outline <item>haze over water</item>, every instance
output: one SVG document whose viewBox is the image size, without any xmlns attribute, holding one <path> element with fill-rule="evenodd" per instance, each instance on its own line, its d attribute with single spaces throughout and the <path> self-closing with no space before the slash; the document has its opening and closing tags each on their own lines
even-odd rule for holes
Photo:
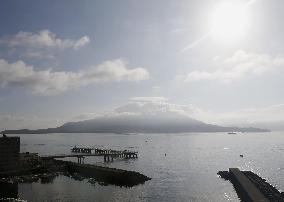
<svg viewBox="0 0 284 202">
<path fill-rule="evenodd" d="M 152 178 L 144 184 L 129 188 L 119 187 L 111 185 L 103 186 L 98 184 L 94 186 L 86 181 L 76 181 L 64 176 L 59 176 L 50 184 L 35 183 L 31 184 L 19 184 L 19 197 L 31 201 L 121 201 L 185 201 L 239 201 L 231 183 L 225 181 L 217 176 L 218 170 L 226 170 L 230 167 L 238 167 L 243 170 L 251 170 L 258 174 L 279 189 L 284 189 L 284 168 L 281 160 L 284 156 L 284 137 L 282 132 L 272 132 L 270 133 L 245 133 L 241 134 L 211 133 L 167 134 L 137 134 L 133 135 L 115 134 L 63 134 L 21 135 L 21 151 L 37 152 L 41 154 L 54 154 L 69 153 L 71 148 L 76 145 L 81 146 L 90 146 L 106 148 L 137 150 L 139 154 L 139 159 L 121 160 L 116 160 L 112 163 L 104 163 L 102 157 L 90 157 L 85 159 L 85 163 L 91 163 L 130 170 L 138 171 Z M 244 158 L 240 158 L 240 154 L 244 154 Z"/>
</svg>

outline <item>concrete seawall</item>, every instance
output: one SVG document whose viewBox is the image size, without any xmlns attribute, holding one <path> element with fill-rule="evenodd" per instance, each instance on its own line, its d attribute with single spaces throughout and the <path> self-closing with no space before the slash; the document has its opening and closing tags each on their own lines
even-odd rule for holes
<svg viewBox="0 0 284 202">
<path fill-rule="evenodd" d="M 95 178 L 96 180 L 115 185 L 120 186 L 132 187 L 133 186 L 144 183 L 144 182 L 149 180 L 152 179 L 138 172 L 119 169 L 106 167 L 98 166 L 87 164 L 77 164 L 72 162 L 68 162 L 56 160 L 55 162 L 58 164 L 64 164 L 66 167 L 66 171 L 70 172 L 71 173 L 78 173 L 83 176 Z"/>
<path fill-rule="evenodd" d="M 237 168 L 230 168 L 229 171 L 231 175 L 235 186 L 239 189 L 239 193 L 241 194 L 243 199 L 245 199 L 245 201 L 258 202 L 269 202 L 269 201 L 257 188 L 241 171 Z"/>
<path fill-rule="evenodd" d="M 222 179 L 228 180 L 232 183 L 240 199 L 245 202 L 261 202 L 265 201 L 276 202 L 284 202 L 284 193 L 279 191 L 273 186 L 267 182 L 267 181 L 256 174 L 250 171 L 241 171 L 237 168 L 230 168 L 229 171 L 219 171 L 218 174 Z"/>
</svg>

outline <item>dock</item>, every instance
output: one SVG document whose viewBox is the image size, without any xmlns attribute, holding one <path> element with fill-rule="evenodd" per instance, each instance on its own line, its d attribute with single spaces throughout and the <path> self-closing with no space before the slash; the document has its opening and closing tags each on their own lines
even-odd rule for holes
<svg viewBox="0 0 284 202">
<path fill-rule="evenodd" d="M 138 158 L 138 151 L 120 150 L 105 149 L 93 148 L 87 148 L 79 147 L 75 147 L 71 149 L 72 154 L 65 154 L 51 155 L 41 156 L 42 159 L 56 159 L 72 157 L 78 158 L 77 159 L 78 164 L 84 164 L 84 161 L 85 157 L 100 156 L 104 157 L 104 162 L 110 162 L 117 158 L 131 159 L 132 158 Z"/>
</svg>

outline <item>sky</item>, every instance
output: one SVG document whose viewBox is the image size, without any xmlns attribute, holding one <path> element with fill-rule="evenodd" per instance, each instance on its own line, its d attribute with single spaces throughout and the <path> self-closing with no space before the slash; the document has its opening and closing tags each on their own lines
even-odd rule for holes
<svg viewBox="0 0 284 202">
<path fill-rule="evenodd" d="M 269 122 L 284 122 L 284 14 L 282 10 L 284 4 L 283 0 L 184 0 L 177 1 L 165 0 L 127 0 L 115 1 L 77 0 L 47 1 L 30 0 L 22 1 L 9 0 L 1 2 L 0 11 L 0 129 L 55 127 L 68 121 L 87 119 L 103 114 L 117 112 L 118 108 L 131 113 L 133 104 L 143 111 L 145 106 L 158 113 L 160 109 L 183 113 L 206 122 L 227 125 L 247 124 Z"/>
</svg>

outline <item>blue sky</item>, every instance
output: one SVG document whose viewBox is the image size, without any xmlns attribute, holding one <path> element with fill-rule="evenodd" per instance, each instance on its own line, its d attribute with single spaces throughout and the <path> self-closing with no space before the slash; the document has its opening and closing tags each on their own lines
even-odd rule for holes
<svg viewBox="0 0 284 202">
<path fill-rule="evenodd" d="M 9 0 L 1 2 L 0 13 L 0 87 L 0 129 L 26 127 L 51 127 L 87 114 L 95 114 L 110 111 L 120 106 L 128 106 L 129 102 L 137 102 L 137 96 L 144 102 L 171 104 L 194 107 L 202 112 L 197 118 L 209 122 L 225 123 L 232 124 L 236 122 L 234 117 L 238 117 L 238 121 L 253 111 L 252 120 L 264 115 L 276 121 L 282 121 L 276 111 L 283 113 L 284 93 L 282 87 L 284 83 L 284 45 L 283 0 L 256 0 L 252 1 L 238 0 L 243 4 L 249 3 L 246 32 L 244 36 L 227 40 L 211 36 L 209 25 L 211 15 L 215 7 L 224 2 L 220 0 L 148 1 L 129 0 L 117 1 L 70 0 L 56 1 L 38 1 L 34 0 L 18 1 Z M 223 119 L 214 120 L 217 115 Z"/>
</svg>

